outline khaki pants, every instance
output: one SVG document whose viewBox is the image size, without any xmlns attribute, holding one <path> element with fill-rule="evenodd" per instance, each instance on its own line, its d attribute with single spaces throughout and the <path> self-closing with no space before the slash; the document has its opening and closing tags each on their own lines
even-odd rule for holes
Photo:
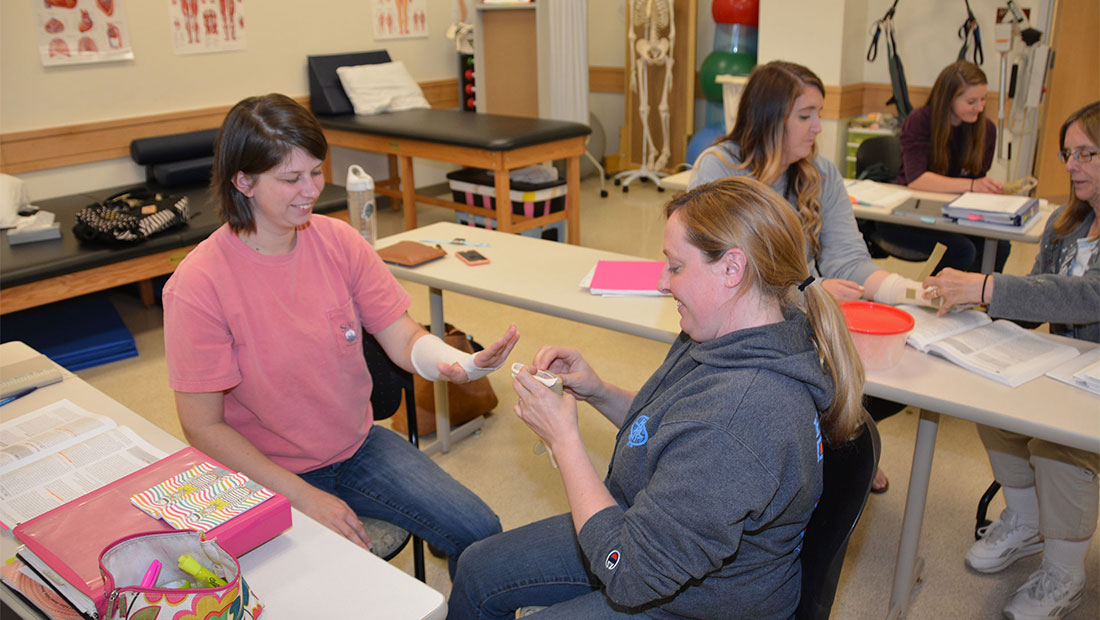
<svg viewBox="0 0 1100 620">
<path fill-rule="evenodd" d="M 1035 485 L 1039 504 L 1039 531 L 1046 538 L 1073 540 L 1089 539 L 1096 529 L 1100 496 L 1100 485 L 1097 474 L 1100 469 L 1100 455 L 996 428 L 978 425 L 979 434 L 987 451 L 995 478 L 1003 486 L 1020 488 Z"/>
</svg>

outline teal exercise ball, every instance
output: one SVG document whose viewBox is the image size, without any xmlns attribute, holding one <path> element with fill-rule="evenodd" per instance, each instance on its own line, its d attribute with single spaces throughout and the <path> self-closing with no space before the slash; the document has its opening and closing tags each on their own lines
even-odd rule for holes
<svg viewBox="0 0 1100 620">
<path fill-rule="evenodd" d="M 715 76 L 724 74 L 741 75 L 749 75 L 756 63 L 756 56 L 743 53 L 738 53 L 723 51 L 713 51 L 707 56 L 699 70 L 700 86 L 706 98 L 711 101 L 722 101 L 722 85 L 715 81 Z"/>
<path fill-rule="evenodd" d="M 715 123 L 705 126 L 695 133 L 689 141 L 686 153 L 686 160 L 689 165 L 694 166 L 696 160 L 703 150 L 711 146 L 719 139 L 725 135 L 724 121 Z"/>
</svg>

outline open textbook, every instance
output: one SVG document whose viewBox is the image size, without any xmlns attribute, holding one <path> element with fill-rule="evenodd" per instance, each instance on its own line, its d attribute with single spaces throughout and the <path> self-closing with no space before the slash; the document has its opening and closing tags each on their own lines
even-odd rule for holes
<svg viewBox="0 0 1100 620">
<path fill-rule="evenodd" d="M 9 528 L 48 511 L 135 471 L 166 456 L 165 452 L 153 446 L 126 427 L 119 427 L 112 419 L 87 411 L 66 399 L 0 424 L 0 525 Z"/>
<path fill-rule="evenodd" d="M 1080 352 L 1074 347 L 1051 340 L 1007 320 L 993 320 L 983 312 L 972 310 L 955 312 L 936 318 L 934 310 L 913 306 L 898 306 L 913 316 L 916 323 L 906 342 L 919 350 L 942 357 L 976 373 L 1012 387 L 1017 387 L 1078 356 Z"/>
</svg>

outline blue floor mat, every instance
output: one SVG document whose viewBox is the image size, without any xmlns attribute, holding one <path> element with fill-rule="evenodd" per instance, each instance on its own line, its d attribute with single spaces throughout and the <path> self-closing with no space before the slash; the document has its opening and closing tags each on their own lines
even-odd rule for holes
<svg viewBox="0 0 1100 620">
<path fill-rule="evenodd" d="M 0 319 L 0 342 L 22 341 L 71 371 L 78 370 L 138 355 L 134 339 L 107 297 L 101 294 L 93 294 L 4 315 Z"/>
</svg>

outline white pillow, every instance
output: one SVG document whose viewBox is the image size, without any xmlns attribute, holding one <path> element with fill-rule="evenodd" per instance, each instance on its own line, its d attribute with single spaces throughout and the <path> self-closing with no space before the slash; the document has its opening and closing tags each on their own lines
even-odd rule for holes
<svg viewBox="0 0 1100 620">
<path fill-rule="evenodd" d="M 410 75 L 401 61 L 396 62 L 339 67 L 337 73 L 342 85 L 352 104 L 356 115 L 371 115 L 386 111 L 396 111 L 420 108 L 430 108 L 418 84 Z"/>
</svg>

